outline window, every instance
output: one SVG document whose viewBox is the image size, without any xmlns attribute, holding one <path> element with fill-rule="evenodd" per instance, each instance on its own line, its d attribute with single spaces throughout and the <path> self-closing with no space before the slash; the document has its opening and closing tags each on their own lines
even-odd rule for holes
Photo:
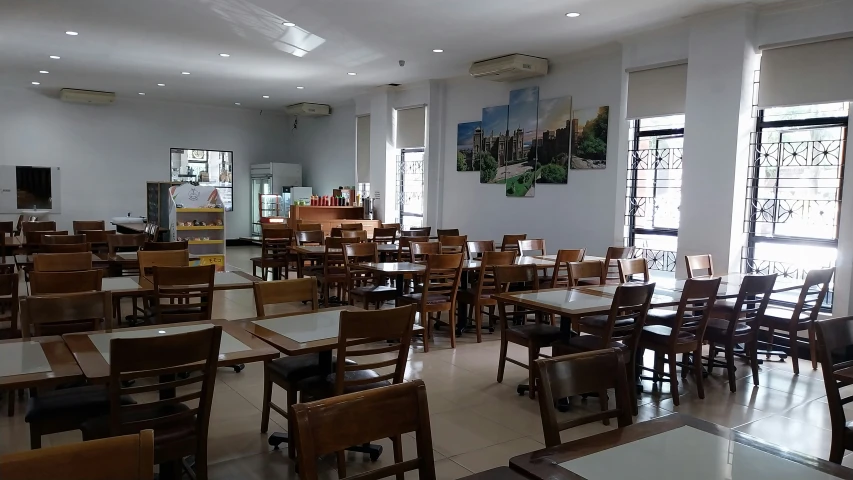
<svg viewBox="0 0 853 480">
<path fill-rule="evenodd" d="M 396 206 L 398 215 L 397 219 L 403 228 L 419 227 L 423 226 L 424 208 L 424 148 L 401 149 L 401 154 L 398 158 L 397 169 L 397 182 L 396 189 L 397 195 Z"/>
<path fill-rule="evenodd" d="M 224 151 L 193 150 L 187 149 L 170 149 L 171 181 L 196 183 L 200 185 L 216 187 L 227 211 L 233 211 L 232 192 L 232 165 L 233 153 Z M 258 211 L 254 207 L 252 211 Z"/>
<path fill-rule="evenodd" d="M 758 111 L 756 132 L 752 135 L 751 144 L 754 154 L 748 175 L 747 196 L 748 215 L 745 222 L 745 231 L 749 235 L 743 256 L 745 272 L 766 274 L 775 273 L 783 277 L 803 278 L 810 269 L 832 267 L 836 262 L 841 192 L 849 113 L 848 103 L 831 104 L 768 108 Z M 827 299 L 827 306 L 831 305 L 831 293 Z"/>
<path fill-rule="evenodd" d="M 637 255 L 645 258 L 650 269 L 667 272 L 675 272 L 681 196 L 684 125 L 684 115 L 632 120 L 629 126 L 630 137 L 626 211 L 625 241 L 627 245 L 635 247 Z"/>
</svg>

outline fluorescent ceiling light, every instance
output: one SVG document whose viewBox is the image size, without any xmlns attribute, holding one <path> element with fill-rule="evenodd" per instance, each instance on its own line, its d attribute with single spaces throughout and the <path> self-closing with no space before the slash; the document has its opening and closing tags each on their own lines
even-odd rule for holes
<svg viewBox="0 0 853 480">
<path fill-rule="evenodd" d="M 288 27 L 292 27 L 296 26 L 295 23 L 291 22 L 285 22 L 281 25 Z"/>
<path fill-rule="evenodd" d="M 295 88 L 299 89 L 303 89 L 306 87 L 302 86 L 298 86 Z"/>
<path fill-rule="evenodd" d="M 225 58 L 231 57 L 230 56 L 230 54 L 224 53 L 220 53 L 219 56 Z"/>
<path fill-rule="evenodd" d="M 52 55 L 48 58 L 54 59 L 58 59 L 62 58 L 60 56 Z"/>
<path fill-rule="evenodd" d="M 165 84 L 161 83 L 158 83 L 157 86 L 161 87 L 165 87 Z"/>
<path fill-rule="evenodd" d="M 241 104 L 242 103 L 236 102 L 235 101 L 235 105 L 240 106 Z"/>
<path fill-rule="evenodd" d="M 188 72 L 185 71 L 180 73 L 183 75 L 189 75 L 192 73 Z"/>
<path fill-rule="evenodd" d="M 264 99 L 268 99 L 271 98 L 267 95 L 264 95 L 263 97 Z"/>
<path fill-rule="evenodd" d="M 580 16 L 582 14 L 575 12 L 571 12 L 566 14 L 566 16 L 570 18 L 576 18 Z"/>
<path fill-rule="evenodd" d="M 78 34 L 78 32 L 72 31 L 66 31 L 65 33 L 70 36 L 77 36 Z"/>
<path fill-rule="evenodd" d="M 50 71 L 42 70 L 38 72 L 41 74 L 48 74 L 49 72 Z"/>
<path fill-rule="evenodd" d="M 347 75 L 352 76 L 358 75 L 356 74 L 358 73 L 353 72 L 348 72 Z"/>
<path fill-rule="evenodd" d="M 442 53 L 445 51 L 442 49 L 433 49 L 432 51 L 435 53 Z"/>
<path fill-rule="evenodd" d="M 146 95 L 145 94 L 144 92 L 139 92 L 138 94 L 142 96 Z"/>
<path fill-rule="evenodd" d="M 31 81 L 32 85 L 40 85 L 40 83 L 38 82 L 32 82 Z"/>
</svg>

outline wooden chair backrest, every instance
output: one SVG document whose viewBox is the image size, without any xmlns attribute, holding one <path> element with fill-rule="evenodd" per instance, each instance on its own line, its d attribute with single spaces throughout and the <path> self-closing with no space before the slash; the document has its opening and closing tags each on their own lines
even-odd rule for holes
<svg viewBox="0 0 853 480">
<path fill-rule="evenodd" d="M 826 397 L 829 407 L 832 432 L 842 433 L 846 431 L 847 420 L 844 405 L 853 402 L 853 396 L 847 388 L 843 393 L 840 389 L 849 384 L 835 379 L 835 372 L 853 366 L 853 317 L 849 316 L 815 321 L 817 358 L 820 364 L 827 396 Z M 843 448 L 839 458 L 839 462 L 844 452 Z M 837 442 L 844 444 L 842 439 Z"/>
<path fill-rule="evenodd" d="M 511 285 L 515 285 L 519 288 L 526 291 L 538 291 L 540 287 L 538 270 L 535 265 L 504 265 L 493 267 L 494 275 L 495 289 L 497 293 L 507 293 Z M 499 321 L 500 328 L 503 335 L 510 327 L 510 322 L 507 310 L 507 305 L 503 300 L 499 299 L 497 301 Z M 535 315 L 537 322 L 540 321 L 542 317 L 540 313 L 532 309 L 528 309 L 517 306 L 513 306 L 512 315 L 513 319 L 526 319 L 529 314 Z M 515 258 L 516 252 L 511 250 L 501 253 L 509 253 Z"/>
<path fill-rule="evenodd" d="M 477 298 L 495 293 L 497 293 L 497 285 L 494 272 L 496 266 L 506 266 L 513 265 L 515 258 L 514 252 L 508 252 L 488 251 L 483 253 L 481 260 L 481 267 L 478 273 L 478 280 L 476 286 L 475 285 Z"/>
<path fill-rule="evenodd" d="M 518 246 L 519 254 L 523 256 L 528 255 L 547 255 L 545 243 L 545 239 L 526 239 L 518 241 Z"/>
<path fill-rule="evenodd" d="M 381 228 L 375 228 L 373 231 L 373 235 L 371 241 L 377 243 L 392 244 L 396 242 L 397 236 L 397 228 L 387 228 L 383 227 Z"/>
<path fill-rule="evenodd" d="M 277 281 L 257 282 L 253 284 L 254 295 L 257 315 L 260 317 L 266 316 L 266 311 L 265 307 L 268 305 L 277 305 L 287 303 L 300 303 L 306 301 L 310 302 L 310 311 L 317 311 L 319 307 L 317 286 L 316 281 L 313 277 L 304 277 L 306 278 L 278 280 Z"/>
<path fill-rule="evenodd" d="M 645 258 L 634 258 L 632 259 L 623 259 L 617 260 L 617 267 L 619 275 L 620 283 L 623 283 L 637 280 L 632 277 L 635 275 L 642 275 L 642 282 L 648 282 L 650 278 L 648 266 Z"/>
<path fill-rule="evenodd" d="M 22 227 L 21 231 L 25 234 L 29 232 L 42 231 L 56 231 L 56 221 L 26 221 L 22 223 Z"/>
<path fill-rule="evenodd" d="M 585 253 L 585 249 L 562 249 L 557 252 L 555 260 L 555 266 L 552 273 L 551 288 L 559 288 L 564 287 L 568 288 L 570 286 L 569 263 L 582 262 Z"/>
<path fill-rule="evenodd" d="M 188 249 L 188 241 L 165 242 L 147 241 L 143 244 L 142 250 L 149 251 L 163 251 L 184 250 Z"/>
<path fill-rule="evenodd" d="M 189 257 L 188 250 L 184 249 L 182 250 L 160 251 L 140 250 L 137 255 L 140 276 L 151 280 L 153 277 L 153 267 L 157 266 L 180 267 L 189 266 Z"/>
<path fill-rule="evenodd" d="M 92 244 L 107 244 L 109 237 L 116 235 L 116 230 L 82 230 L 77 233 L 85 235 L 86 242 Z"/>
<path fill-rule="evenodd" d="M 605 348 L 614 340 L 622 341 L 632 352 L 636 351 L 653 295 L 655 284 L 651 283 L 643 284 L 620 284 L 616 289 L 606 323 L 602 330 L 601 341 L 601 348 Z M 633 320 L 630 324 L 616 327 L 616 323 L 621 320 Z"/>
<path fill-rule="evenodd" d="M 139 251 L 145 244 L 145 234 L 116 234 L 116 235 L 107 235 L 107 242 L 109 254 L 114 255 L 118 252 L 128 252 Z"/>
<path fill-rule="evenodd" d="M 342 231 L 351 230 L 363 230 L 363 224 L 361 223 L 341 223 L 340 227 Z"/>
<path fill-rule="evenodd" d="M 668 341 L 671 348 L 675 347 L 684 332 L 693 334 L 700 345 L 703 341 L 704 335 L 711 312 L 710 306 L 714 305 L 721 281 L 720 277 L 714 278 L 700 278 L 689 279 L 685 281 L 675 318 L 671 326 L 671 333 Z"/>
<path fill-rule="evenodd" d="M 744 277 L 734 307 L 728 315 L 728 325 L 726 334 L 729 338 L 733 337 L 739 323 L 745 323 L 755 328 L 759 326 L 770 299 L 777 275 L 751 275 Z"/>
<path fill-rule="evenodd" d="M 341 395 L 349 387 L 358 387 L 384 381 L 398 384 L 403 382 L 415 317 L 416 309 L 414 305 L 390 309 L 341 311 L 340 315 L 335 382 L 336 395 Z M 351 372 L 380 369 L 393 366 L 391 371 L 384 373 L 379 372 L 379 377 L 363 378 L 353 378 L 345 374 Z M 383 359 L 383 355 L 395 353 L 395 358 Z M 357 364 L 347 364 L 346 359 L 357 359 Z M 380 355 L 379 359 L 369 359 L 373 355 Z M 392 341 L 396 343 L 389 344 L 385 341 Z"/>
<path fill-rule="evenodd" d="M 793 312 L 792 321 L 795 323 L 799 321 L 803 313 L 808 314 L 808 318 L 813 321 L 817 319 L 828 291 L 833 276 L 835 272 L 835 267 L 832 268 L 811 270 L 808 272 Z"/>
<path fill-rule="evenodd" d="M 84 234 L 69 235 L 56 233 L 58 234 L 48 234 L 43 236 L 42 240 L 42 244 L 46 245 L 55 244 L 53 245 L 60 244 L 66 245 L 73 244 L 85 244 L 87 240 Z"/>
<path fill-rule="evenodd" d="M 91 252 L 91 244 L 87 243 L 81 243 L 79 244 L 46 244 L 41 246 L 40 252 L 45 253 L 76 253 Z"/>
<path fill-rule="evenodd" d="M 67 235 L 69 233 L 66 231 L 44 230 L 38 230 L 36 231 L 30 231 L 24 233 L 25 243 L 29 246 L 39 246 L 45 243 L 45 236 L 63 235 Z"/>
<path fill-rule="evenodd" d="M 319 230 L 300 230 L 296 232 L 296 241 L 299 246 L 310 245 L 323 245 L 326 237 L 323 231 L 318 229 Z"/>
<path fill-rule="evenodd" d="M 346 265 L 344 248 L 347 244 L 356 243 L 360 243 L 360 239 L 356 238 L 350 238 L 330 237 L 325 240 L 325 256 L 323 264 L 323 272 L 324 276 L 327 280 L 336 277 L 343 280 L 346 278 Z"/>
<path fill-rule="evenodd" d="M 442 244 L 439 242 L 410 242 L 409 243 L 412 260 L 414 262 L 424 262 L 428 256 L 442 253 Z"/>
<path fill-rule="evenodd" d="M 297 231 L 322 231 L 322 225 L 315 223 L 299 223 L 295 226 Z"/>
<path fill-rule="evenodd" d="M 106 229 L 104 220 L 99 220 L 97 221 L 73 221 L 72 224 L 73 230 L 75 234 L 79 234 L 86 230 L 98 230 L 102 231 Z"/>
<path fill-rule="evenodd" d="M 211 319 L 214 296 L 214 285 L 215 265 L 201 265 L 197 266 L 152 266 L 153 272 L 154 297 L 157 324 L 178 323 Z"/>
<path fill-rule="evenodd" d="M 353 289 L 360 285 L 376 284 L 375 281 L 377 277 L 376 272 L 366 269 L 360 265 L 364 263 L 378 263 L 378 244 L 371 242 L 364 243 L 353 243 L 344 245 L 344 259 L 347 278 L 348 289 Z"/>
<path fill-rule="evenodd" d="M 599 284 L 603 284 L 606 271 L 603 262 L 597 261 L 590 261 L 586 262 L 568 262 L 568 280 L 570 288 L 578 286 L 580 280 L 594 278 L 598 280 Z"/>
<path fill-rule="evenodd" d="M 10 334 L 14 335 L 18 331 L 19 307 L 19 274 L 14 270 L 14 266 L 10 264 L 10 268 L 6 269 L 0 268 L 0 305 L 4 306 L 0 310 L 0 321 L 10 321 Z"/>
<path fill-rule="evenodd" d="M 0 223 L 0 261 L 5 261 L 6 252 L 6 245 L 13 245 L 13 239 L 15 235 L 15 231 L 14 222 L 10 221 L 4 221 Z"/>
<path fill-rule="evenodd" d="M 310 403 L 298 403 L 291 407 L 296 422 L 297 454 L 299 465 L 299 476 L 304 480 L 318 480 L 317 462 L 320 456 L 340 451 L 352 445 L 360 445 L 373 440 L 399 436 L 405 433 L 416 432 L 417 457 L 400 463 L 382 467 L 358 476 L 359 480 L 376 480 L 416 469 L 421 480 L 432 480 L 436 479 L 426 387 L 422 379 L 388 387 L 338 396 Z"/>
<path fill-rule="evenodd" d="M 134 433 L 147 429 L 157 430 L 164 427 L 189 424 L 194 426 L 183 440 L 176 439 L 183 456 L 206 451 L 209 423 L 222 331 L 222 326 L 177 334 L 140 338 L 113 338 L 110 342 L 110 379 L 108 384 L 110 405 L 110 434 L 114 436 Z M 135 421 L 131 414 L 140 410 L 149 410 L 156 406 L 160 416 Z M 133 395 L 138 402 L 135 406 L 122 403 L 122 395 Z M 172 390 L 179 386 L 180 390 L 174 393 L 163 395 L 164 391 Z M 130 382 L 142 378 L 150 379 L 146 382 Z M 156 391 L 159 395 L 137 395 Z M 183 404 L 188 408 L 178 409 L 179 404 Z M 172 375 L 184 374 L 176 380 Z M 145 398 L 158 400 L 145 402 Z"/>
<path fill-rule="evenodd" d="M 466 254 L 467 236 L 462 236 L 440 235 L 438 240 L 442 247 L 442 252 L 447 253 L 461 253 Z"/>
<path fill-rule="evenodd" d="M 432 229 L 431 227 L 414 227 L 410 229 L 402 231 L 400 236 L 407 237 L 429 237 Z"/>
<path fill-rule="evenodd" d="M 415 237 L 400 236 L 398 244 L 398 259 L 401 261 L 412 261 L 411 248 L 411 244 L 419 242 L 429 242 L 429 236 Z"/>
<path fill-rule="evenodd" d="M 342 233 L 344 231 L 339 227 L 332 227 L 330 230 L 330 237 L 338 238 L 342 237 Z"/>
<path fill-rule="evenodd" d="M 459 254 L 431 254 L 427 256 L 422 295 L 422 312 L 426 305 L 430 295 L 435 294 L 444 295 L 448 297 L 450 303 L 455 304 L 459 284 L 463 265 L 463 257 L 461 253 Z"/>
<path fill-rule="evenodd" d="M 567 429 L 605 419 L 616 418 L 620 429 L 632 424 L 632 417 L 625 365 L 620 355 L 613 349 L 600 350 L 546 359 L 535 360 L 539 377 L 538 386 L 540 412 L 546 446 L 551 447 L 561 444 L 560 432 Z M 561 420 L 555 407 L 559 399 L 591 392 L 602 392 L 614 388 L 616 407 L 570 420 Z"/>
<path fill-rule="evenodd" d="M 603 279 L 601 283 L 619 283 L 620 278 L 618 271 L 618 260 L 623 259 L 629 259 L 633 257 L 634 253 L 634 247 L 620 247 L 614 246 L 608 248 L 604 264 L 605 271 Z"/>
<path fill-rule="evenodd" d="M 269 228 L 262 231 L 261 257 L 266 262 L 286 262 L 290 260 L 290 250 L 293 245 L 294 231 L 289 228 Z"/>
<path fill-rule="evenodd" d="M 487 241 L 468 241 L 467 246 L 468 258 L 472 260 L 476 260 L 480 259 L 485 252 L 490 251 L 495 251 L 494 241 L 489 240 Z"/>
<path fill-rule="evenodd" d="M 508 234 L 503 236 L 501 247 L 501 251 L 515 251 L 518 255 L 518 242 L 527 238 L 527 234 Z"/>
<path fill-rule="evenodd" d="M 2 221 L 0 224 L 0 237 L 8 235 L 12 236 L 15 232 L 15 226 L 13 221 Z"/>
<path fill-rule="evenodd" d="M 102 288 L 103 269 L 94 269 L 90 270 L 59 272 L 48 272 L 36 271 L 30 272 L 30 290 L 33 295 L 50 295 L 96 291 L 100 291 Z"/>
<path fill-rule="evenodd" d="M 93 258 L 91 252 L 82 252 L 78 253 L 42 253 L 34 254 L 33 259 L 33 270 L 43 272 L 61 272 L 90 270 L 93 268 L 92 264 Z"/>
<path fill-rule="evenodd" d="M 685 255 L 685 260 L 688 278 L 693 278 L 699 276 L 714 276 L 714 272 L 712 256 L 709 254 L 705 254 L 701 255 Z"/>
<path fill-rule="evenodd" d="M 437 228 L 436 233 L 438 237 L 447 236 L 460 236 L 460 232 L 459 229 L 438 229 Z"/>
<path fill-rule="evenodd" d="M 112 297 L 111 292 L 85 292 L 59 295 L 49 295 L 45 296 L 31 295 L 21 301 L 22 325 L 21 329 L 23 338 L 34 336 L 60 335 L 70 333 L 104 330 L 110 332 L 112 327 Z"/>
<path fill-rule="evenodd" d="M 137 434 L 114 437 L 14 453 L 0 456 L 0 478 L 7 480 L 36 480 L 51 479 L 74 480 L 152 480 L 154 476 L 154 430 L 143 430 Z"/>
<path fill-rule="evenodd" d="M 363 230 L 355 230 L 343 229 L 341 233 L 341 238 L 356 238 L 365 243 L 368 239 L 367 231 Z"/>
</svg>

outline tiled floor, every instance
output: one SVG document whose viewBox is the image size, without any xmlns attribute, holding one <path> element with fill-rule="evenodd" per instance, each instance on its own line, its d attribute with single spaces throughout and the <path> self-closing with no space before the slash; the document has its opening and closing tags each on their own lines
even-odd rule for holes
<svg viewBox="0 0 853 480">
<path fill-rule="evenodd" d="M 425 355 L 419 345 L 410 352 L 406 379 L 424 379 L 427 384 L 437 476 L 442 479 L 453 479 L 509 463 L 508 458 L 544 447 L 537 401 L 516 395 L 516 384 L 526 381 L 526 371 L 509 363 L 502 385 L 495 382 L 499 345 L 497 334 L 485 335 L 483 344 L 477 344 L 472 333 L 459 338 L 456 350 L 450 349 L 446 331 L 438 332 L 434 348 Z M 720 369 L 706 381 L 706 399 L 699 400 L 691 377 L 682 387 L 681 406 L 674 405 L 667 385 L 661 392 L 644 393 L 641 397 L 640 415 L 635 421 L 643 421 L 676 411 L 739 430 L 784 447 L 824 458 L 828 455 L 830 438 L 828 409 L 820 372 L 813 372 L 809 362 L 801 362 L 801 375 L 793 375 L 790 362 L 773 360 L 761 366 L 759 376 L 760 386 L 753 386 L 750 369 L 741 363 L 737 373 L 737 393 L 731 393 Z M 272 451 L 266 441 L 267 436 L 259 433 L 262 384 L 262 365 L 250 364 L 239 374 L 229 369 L 220 369 L 216 386 L 211 423 L 209 448 L 211 479 L 297 478 L 293 464 L 282 451 Z M 28 449 L 28 427 L 23 419 L 24 404 L 20 403 L 15 417 L 0 416 L 0 453 Z M 252 291 L 229 291 L 217 296 L 214 313 L 217 318 L 236 319 L 254 316 Z M 350 475 L 390 462 L 390 442 L 385 440 L 386 452 L 375 465 L 357 454 L 349 454 L 348 471 Z M 228 264 L 251 271 L 250 257 L 259 253 L 256 248 L 242 247 L 228 249 Z M 598 433 L 611 428 L 595 423 L 563 432 L 564 441 Z M 80 440 L 78 431 L 45 437 L 44 445 L 53 445 Z M 285 419 L 273 412 L 270 430 L 284 431 Z M 406 456 L 414 454 L 414 438 L 410 436 L 403 442 Z M 575 399 L 574 412 L 597 408 L 597 401 L 588 406 Z M 333 461 L 328 460 L 324 477 L 334 479 Z M 510 356 L 524 358 L 522 349 L 510 346 Z M 853 465 L 853 457 L 847 456 L 844 463 Z M 274 396 L 281 403 L 280 390 Z"/>
</svg>

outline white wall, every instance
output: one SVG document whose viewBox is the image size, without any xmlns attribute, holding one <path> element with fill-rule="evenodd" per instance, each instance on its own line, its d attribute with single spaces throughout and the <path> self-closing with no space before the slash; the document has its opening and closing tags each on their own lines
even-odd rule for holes
<svg viewBox="0 0 853 480">
<path fill-rule="evenodd" d="M 356 125 L 355 102 L 351 101 L 332 107 L 332 115 L 325 117 L 298 117 L 298 129 L 292 130 L 293 117 L 290 117 L 288 129 L 291 149 L 288 162 L 301 163 L 303 167 L 303 185 L 312 187 L 315 195 L 332 195 L 332 189 L 356 184 L 355 161 L 355 137 Z"/>
<path fill-rule="evenodd" d="M 234 151 L 234 211 L 226 214 L 227 238 L 249 235 L 250 219 L 248 166 L 252 163 L 288 161 L 285 137 L 286 117 L 247 110 L 123 99 L 110 106 L 94 106 L 70 104 L 25 89 L 1 89 L 0 94 L 0 165 L 59 166 L 62 170 L 62 213 L 51 216 L 62 229 L 70 229 L 72 220 L 108 219 L 128 214 L 146 215 L 146 181 L 168 181 L 170 176 L 169 157 L 170 148 L 189 148 Z M 3 219 L 15 219 L 17 216 L 5 215 Z"/>
</svg>

